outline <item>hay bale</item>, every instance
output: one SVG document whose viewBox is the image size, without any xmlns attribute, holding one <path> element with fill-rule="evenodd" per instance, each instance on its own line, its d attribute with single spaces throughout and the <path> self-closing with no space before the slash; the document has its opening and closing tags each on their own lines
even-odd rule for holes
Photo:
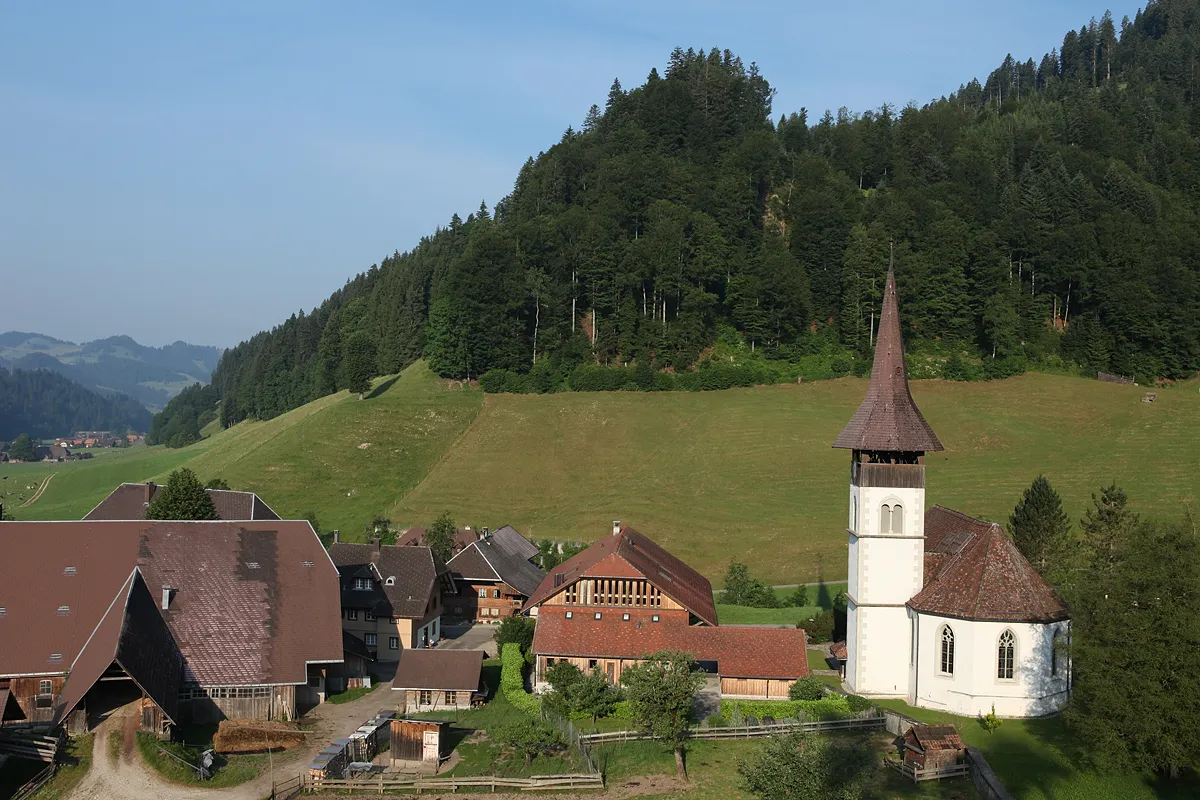
<svg viewBox="0 0 1200 800">
<path fill-rule="evenodd" d="M 223 720 L 219 723 L 217 732 L 213 738 L 213 749 L 222 754 L 240 754 L 264 752 L 268 750 L 276 751 L 303 745 L 306 735 L 293 723 L 241 719 L 239 720 Z"/>
</svg>

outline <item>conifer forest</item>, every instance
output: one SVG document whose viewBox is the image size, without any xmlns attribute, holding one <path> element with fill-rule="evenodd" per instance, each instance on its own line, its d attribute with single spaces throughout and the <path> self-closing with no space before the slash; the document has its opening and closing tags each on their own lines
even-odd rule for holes
<svg viewBox="0 0 1200 800">
<path fill-rule="evenodd" d="M 1093 18 L 1040 58 L 1005 56 L 991 73 L 925 105 L 820 112 L 775 108 L 768 76 L 727 49 L 677 49 L 636 88 L 618 83 L 549 149 L 526 161 L 509 196 L 449 221 L 406 252 L 396 252 L 356 276 L 309 313 L 300 313 L 226 352 L 213 377 L 225 426 L 247 418 L 267 419 L 346 386 L 367 357 L 381 376 L 423 357 L 442 376 L 473 379 L 500 369 L 526 378 L 546 392 L 581 365 L 618 366 L 678 374 L 702 368 L 715 343 L 732 341 L 759 360 L 788 362 L 816 352 L 839 355 L 840 371 L 862 373 L 870 359 L 875 319 L 892 250 L 910 352 L 1004 366 L 1010 372 L 1045 363 L 1091 375 L 1103 371 L 1147 381 L 1182 377 L 1200 366 L 1200 0 L 1155 0 L 1132 19 Z"/>
</svg>

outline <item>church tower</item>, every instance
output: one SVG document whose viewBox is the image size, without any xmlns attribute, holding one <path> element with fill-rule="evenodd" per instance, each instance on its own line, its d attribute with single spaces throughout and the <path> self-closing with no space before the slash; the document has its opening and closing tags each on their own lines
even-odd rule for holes
<svg viewBox="0 0 1200 800">
<path fill-rule="evenodd" d="M 908 384 L 893 270 L 889 268 L 867 396 L 832 446 L 851 450 L 850 489 L 846 684 L 856 694 L 882 696 L 907 696 L 912 656 L 911 620 L 906 604 L 923 587 L 925 490 L 924 453 L 944 449 L 912 399 Z"/>
</svg>

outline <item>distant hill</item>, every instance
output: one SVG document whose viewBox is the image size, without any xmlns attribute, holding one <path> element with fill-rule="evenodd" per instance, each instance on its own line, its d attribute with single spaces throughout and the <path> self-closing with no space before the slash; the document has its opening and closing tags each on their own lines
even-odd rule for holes
<svg viewBox="0 0 1200 800">
<path fill-rule="evenodd" d="M 0 334 L 0 366 L 25 370 L 47 369 L 57 372 L 87 388 L 106 394 L 125 394 L 151 410 L 159 410 L 184 388 L 196 382 L 208 383 L 222 352 L 219 348 L 189 344 L 181 341 L 159 348 L 144 346 L 127 336 L 115 336 L 79 344 L 38 333 L 12 331 Z"/>
<path fill-rule="evenodd" d="M 144 432 L 149 428 L 151 417 L 149 411 L 128 396 L 119 394 L 108 396 L 88 389 L 56 372 L 47 370 L 7 370 L 0 368 L 0 440 L 10 441 L 24 432 L 35 438 L 65 436 L 77 430 L 129 430 Z"/>
</svg>

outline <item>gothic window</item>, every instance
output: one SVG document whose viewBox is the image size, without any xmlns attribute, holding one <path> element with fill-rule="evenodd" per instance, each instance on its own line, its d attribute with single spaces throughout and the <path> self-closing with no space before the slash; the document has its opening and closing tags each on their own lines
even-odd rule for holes
<svg viewBox="0 0 1200 800">
<path fill-rule="evenodd" d="M 891 532 L 894 534 L 904 534 L 904 512 L 902 506 L 897 504 L 892 507 Z"/>
<path fill-rule="evenodd" d="M 880 513 L 880 533 L 885 534 L 891 532 L 891 523 L 892 517 L 891 510 L 891 506 L 885 504 L 881 506 Z"/>
<path fill-rule="evenodd" d="M 941 630 L 941 648 L 940 671 L 942 674 L 953 675 L 954 671 L 954 636 L 950 626 L 943 626 Z"/>
<path fill-rule="evenodd" d="M 1055 630 L 1052 637 L 1050 658 L 1051 676 L 1058 676 L 1058 656 L 1060 644 L 1060 632 Z"/>
<path fill-rule="evenodd" d="M 1015 637 L 1011 630 L 1005 630 L 1000 636 L 998 648 L 997 677 L 1002 680 L 1010 680 L 1014 678 Z"/>
</svg>

